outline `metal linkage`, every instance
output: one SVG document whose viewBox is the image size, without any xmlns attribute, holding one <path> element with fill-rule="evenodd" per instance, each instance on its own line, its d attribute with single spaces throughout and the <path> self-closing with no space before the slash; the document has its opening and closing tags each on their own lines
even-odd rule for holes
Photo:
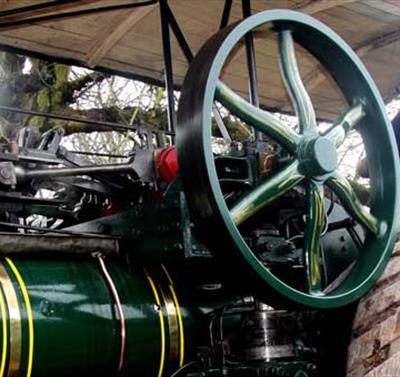
<svg viewBox="0 0 400 377">
<path fill-rule="evenodd" d="M 138 128 L 121 124 L 119 123 L 102 121 L 98 120 L 87 119 L 80 117 L 68 115 L 52 113 L 40 111 L 31 110 L 27 110 L 14 107 L 6 106 L 0 106 L 0 111 L 16 113 L 27 115 L 37 116 L 44 117 L 61 120 L 93 125 L 111 128 L 116 129 L 120 129 L 132 131 L 138 131 Z"/>
<path fill-rule="evenodd" d="M 8 228 L 16 230 L 32 231 L 33 234 L 37 234 L 33 232 L 48 233 L 54 234 L 62 236 L 75 236 L 79 237 L 100 238 L 110 238 L 110 237 L 99 234 L 88 233 L 71 231 L 72 230 L 56 229 L 44 228 L 30 225 L 26 225 L 11 223 L 0 221 L 0 227 Z"/>
<path fill-rule="evenodd" d="M 44 178 L 50 178 L 70 176 L 88 175 L 89 176 L 100 174 L 112 174 L 129 173 L 134 172 L 133 164 L 112 164 L 93 166 L 86 166 L 66 168 L 54 168 L 48 169 L 30 170 L 28 171 L 24 170 L 20 167 L 16 168 L 16 172 L 17 178 L 21 178 L 23 180 L 29 179 Z"/>
<path fill-rule="evenodd" d="M 69 150 L 68 153 L 70 153 L 80 155 L 95 156 L 99 157 L 118 158 L 129 158 L 130 156 L 119 154 L 115 154 L 103 153 L 95 152 L 79 151 L 75 151 Z"/>
</svg>

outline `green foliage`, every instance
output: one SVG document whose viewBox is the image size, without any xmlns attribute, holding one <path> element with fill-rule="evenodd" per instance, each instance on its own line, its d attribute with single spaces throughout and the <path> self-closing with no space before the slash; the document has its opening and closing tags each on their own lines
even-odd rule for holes
<svg viewBox="0 0 400 377">
<path fill-rule="evenodd" d="M 54 66 L 55 86 L 57 86 L 62 87 L 68 80 L 69 75 L 71 70 L 71 67 L 61 64 L 54 64 Z"/>
<path fill-rule="evenodd" d="M 8 53 L 0 53 L 0 66 L 4 71 L 4 76 L 1 82 L 4 93 L 1 97 L 1 104 L 18 108 L 28 109 L 87 117 L 96 120 L 121 123 L 161 130 L 167 128 L 167 101 L 165 88 L 140 84 L 135 84 L 131 93 L 122 92 L 121 87 L 129 84 L 129 80 L 118 79 L 115 77 L 87 70 L 75 70 L 66 65 L 42 60 L 23 57 Z M 31 117 L 8 113 L 5 119 L 13 124 L 24 126 L 28 124 L 40 128 L 42 132 L 53 127 L 63 127 L 67 134 L 80 132 L 105 131 L 103 127 L 87 126 L 74 122 L 68 122 L 42 117 Z M 230 117 L 225 117 L 225 121 L 228 129 L 236 140 L 247 140 L 251 135 L 245 125 Z M 30 71 L 24 69 L 27 63 L 31 65 Z"/>
</svg>

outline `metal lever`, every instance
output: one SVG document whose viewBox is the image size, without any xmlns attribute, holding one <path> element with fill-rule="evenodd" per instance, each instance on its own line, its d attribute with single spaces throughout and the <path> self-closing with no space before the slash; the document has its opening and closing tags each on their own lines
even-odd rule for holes
<svg viewBox="0 0 400 377">
<path fill-rule="evenodd" d="M 136 173 L 132 163 L 125 164 L 113 164 L 93 166 L 82 166 L 78 167 L 58 168 L 45 169 L 33 170 L 26 170 L 20 166 L 15 167 L 15 174 L 18 182 L 30 179 L 43 178 L 50 178 L 72 176 L 76 176 L 85 175 L 89 176 L 101 174 L 109 174 L 132 173 Z"/>
</svg>

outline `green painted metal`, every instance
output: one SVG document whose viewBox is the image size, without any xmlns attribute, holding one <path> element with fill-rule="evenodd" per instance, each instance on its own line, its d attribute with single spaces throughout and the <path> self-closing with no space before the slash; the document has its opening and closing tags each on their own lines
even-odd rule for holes
<svg viewBox="0 0 400 377">
<path fill-rule="evenodd" d="M 307 278 L 308 288 L 310 295 L 322 295 L 322 278 L 323 274 L 321 270 L 320 255 L 320 236 L 324 227 L 325 215 L 323 186 L 319 183 L 312 181 L 308 182 L 308 210 L 306 226 L 304 238 L 304 256 Z"/>
<path fill-rule="evenodd" d="M 5 269 L 17 296 L 21 327 L 21 344 L 17 344 L 12 328 L 15 311 L 7 297 L 7 286 L 2 279 L 0 292 L 3 298 L 0 319 L 9 332 L 0 331 L 0 361 L 5 354 L 5 371 L 11 371 L 10 348 L 16 347 L 19 361 L 15 376 L 59 376 L 116 375 L 121 346 L 121 324 L 113 295 L 96 258 L 68 260 L 13 259 L 12 263 L 18 273 L 20 281 L 8 261 L 2 258 L 0 262 Z M 188 339 L 197 339 L 201 333 L 207 333 L 201 326 L 205 323 L 201 319 L 211 310 L 207 303 L 188 304 L 189 298 L 182 299 L 179 288 L 170 279 L 171 275 L 162 267 L 135 270 L 132 274 L 124 264 L 105 259 L 105 263 L 119 296 L 126 323 L 126 346 L 123 367 L 121 375 L 166 376 L 179 367 L 185 359 L 193 357 L 195 342 Z M 179 327 L 178 307 L 183 329 L 181 339 Z M 26 305 L 26 296 L 31 306 Z"/>
<path fill-rule="evenodd" d="M 337 279 L 337 277 L 357 260 L 359 253 L 362 252 L 351 236 L 346 228 L 340 228 L 326 232 L 322 238 L 321 236 L 321 248 L 320 252 L 323 263 L 324 280 L 326 279 L 325 285 L 329 285 Z M 327 221 L 332 224 L 342 222 L 348 220 L 348 215 L 342 206 L 335 205 L 331 208 L 331 201 L 325 198 L 325 209 L 332 209 L 329 214 Z M 361 226 L 357 226 L 355 230 L 361 239 L 363 232 Z"/>
<path fill-rule="evenodd" d="M 340 199 L 342 204 L 351 216 L 361 224 L 363 225 L 376 235 L 384 234 L 387 231 L 385 222 L 381 221 L 381 222 L 362 205 L 352 187 L 347 179 L 338 173 L 337 173 L 327 179 L 327 184 L 335 193 Z"/>
<path fill-rule="evenodd" d="M 291 163 L 272 178 L 261 183 L 249 192 L 242 198 L 235 205 L 230 211 L 233 221 L 237 226 L 252 216 L 261 209 L 273 201 L 292 188 L 298 185 L 304 178 L 298 171 L 298 162 L 296 161 Z"/>
<path fill-rule="evenodd" d="M 295 54 L 293 38 L 291 30 L 284 30 L 279 33 L 279 46 L 281 69 L 282 75 L 288 92 L 294 104 L 296 113 L 298 117 L 301 134 L 307 132 L 308 130 L 315 131 L 316 127 L 316 115 L 310 98 L 305 88 L 301 78 Z"/>
<path fill-rule="evenodd" d="M 323 135 L 334 142 L 338 148 L 343 143 L 348 132 L 365 117 L 364 105 L 359 102 L 352 106 L 345 112 L 341 115 L 338 118 L 334 123 Z"/>
<path fill-rule="evenodd" d="M 250 124 L 256 129 L 266 134 L 279 143 L 289 151 L 294 153 L 297 148 L 300 138 L 293 130 L 276 117 L 268 112 L 257 107 L 248 102 L 234 92 L 226 85 L 220 81 L 218 81 L 215 94 L 217 100 L 223 104 L 226 108 L 232 112 L 239 118 L 248 124 Z"/>
<path fill-rule="evenodd" d="M 333 31 L 313 18 L 293 11 L 274 10 L 259 13 L 220 32 L 201 49 L 189 71 L 183 89 L 178 117 L 178 139 L 182 147 L 178 144 L 180 165 L 184 167 L 186 158 L 200 155 L 196 162 L 197 172 L 206 176 L 198 177 L 197 181 L 206 188 L 200 202 L 198 192 L 186 191 L 191 211 L 201 227 L 207 223 L 221 221 L 221 227 L 230 237 L 238 253 L 230 253 L 238 265 L 246 261 L 256 287 L 263 287 L 268 297 L 268 289 L 260 282 L 265 282 L 282 295 L 301 304 L 318 307 L 334 307 L 347 304 L 357 299 L 369 289 L 382 272 L 390 256 L 394 244 L 398 221 L 399 200 L 396 188 L 399 180 L 399 170 L 396 145 L 390 123 L 387 118 L 383 102 L 373 81 L 361 61 L 346 43 Z M 211 109 L 215 98 L 230 111 L 244 121 L 282 145 L 292 156 L 292 162 L 269 180 L 261 183 L 245 195 L 230 210 L 226 203 L 218 181 L 211 144 Z M 309 213 L 304 250 L 309 263 L 306 269 L 310 292 L 298 290 L 286 284 L 261 263 L 242 237 L 237 226 L 297 184 L 303 181 L 304 177 L 312 188 L 309 192 Z M 228 57 L 248 32 L 266 29 L 278 32 L 282 74 L 298 116 L 300 125 L 300 135 L 292 130 L 280 120 L 267 112 L 253 106 L 230 89 L 220 81 L 220 73 Z M 321 274 L 318 259 L 318 233 L 321 229 L 323 207 L 321 198 L 323 193 L 321 184 L 327 184 L 336 194 L 350 215 L 369 231 L 363 249 L 349 275 L 334 289 L 325 294 L 313 294 L 321 290 Z M 301 81 L 294 51 L 294 41 L 300 44 L 318 59 L 328 70 L 342 91 L 350 106 L 326 133 L 320 134 L 316 126 L 315 115 L 312 104 Z M 335 171 L 337 158 L 335 148 L 343 142 L 346 135 L 356 124 L 362 135 L 371 172 L 371 191 L 370 212 L 361 205 L 349 182 Z M 193 173 L 181 174 L 185 187 L 192 187 Z M 210 245 L 215 244 L 214 252 L 227 256 L 226 247 L 221 248 L 217 241 L 209 240 Z M 194 86 L 190 81 L 200 71 L 204 83 L 199 79 Z M 376 148 L 377 139 L 383 147 Z M 191 109 L 186 113 L 185 108 L 189 104 Z"/>
<path fill-rule="evenodd" d="M 67 229 L 76 232 L 95 233 L 104 228 L 110 236 L 123 237 L 129 245 L 128 250 L 129 255 L 145 264 L 169 263 L 170 265 L 179 266 L 186 263 L 189 258 L 200 258 L 205 257 L 211 260 L 211 254 L 204 244 L 191 232 L 191 223 L 185 198 L 182 191 L 177 190 L 165 196 L 162 201 L 146 200 L 127 211 L 73 226 Z"/>
<path fill-rule="evenodd" d="M 318 179 L 318 177 L 326 178 L 326 175 L 332 173 L 337 167 L 337 154 L 335 144 L 326 137 L 316 137 L 311 139 L 305 138 L 299 150 L 299 156 L 300 164 L 299 169 L 303 172 L 305 176 Z"/>
</svg>

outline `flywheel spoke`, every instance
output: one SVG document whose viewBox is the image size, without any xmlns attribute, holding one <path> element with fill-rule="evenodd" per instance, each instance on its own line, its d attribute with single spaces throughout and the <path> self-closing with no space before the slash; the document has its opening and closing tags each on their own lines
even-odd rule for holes
<svg viewBox="0 0 400 377">
<path fill-rule="evenodd" d="M 280 63 L 282 76 L 287 90 L 292 100 L 299 120 L 300 132 L 303 133 L 308 130 L 315 130 L 317 126 L 316 123 L 316 115 L 310 98 L 305 88 L 301 78 L 295 54 L 294 44 L 292 34 L 290 30 L 286 30 L 279 33 L 279 43 Z"/>
<path fill-rule="evenodd" d="M 308 187 L 308 209 L 304 241 L 304 255 L 307 279 L 308 289 L 310 294 L 322 294 L 322 279 L 323 273 L 320 261 L 320 240 L 322 229 L 323 231 L 325 217 L 324 202 L 324 192 L 322 184 L 310 181 Z"/>
<path fill-rule="evenodd" d="M 301 182 L 304 177 L 298 172 L 298 161 L 293 162 L 281 171 L 267 180 L 258 185 L 237 202 L 230 211 L 230 213 L 236 225 L 239 225 L 252 216 L 265 206 L 273 201 Z"/>
<path fill-rule="evenodd" d="M 366 113 L 363 104 L 360 102 L 351 107 L 345 112 L 339 116 L 332 126 L 325 132 L 324 131 L 324 136 L 330 139 L 338 147 L 343 143 L 348 132 L 355 127 L 361 119 L 363 119 Z"/>
<path fill-rule="evenodd" d="M 219 80 L 216 90 L 216 99 L 226 108 L 236 116 L 247 124 L 264 133 L 292 153 L 295 153 L 300 139 L 300 136 L 288 126 L 276 117 L 266 111 L 255 106 L 250 103 L 233 91 L 226 85 Z"/>
<path fill-rule="evenodd" d="M 350 216 L 351 216 L 358 222 L 365 227 L 374 234 L 378 234 L 379 230 L 379 224 L 378 219 L 369 212 L 362 204 L 359 200 L 356 194 L 348 180 L 344 177 L 337 173 L 335 175 L 329 178 L 326 182 L 330 189 L 335 193 Z"/>
</svg>

